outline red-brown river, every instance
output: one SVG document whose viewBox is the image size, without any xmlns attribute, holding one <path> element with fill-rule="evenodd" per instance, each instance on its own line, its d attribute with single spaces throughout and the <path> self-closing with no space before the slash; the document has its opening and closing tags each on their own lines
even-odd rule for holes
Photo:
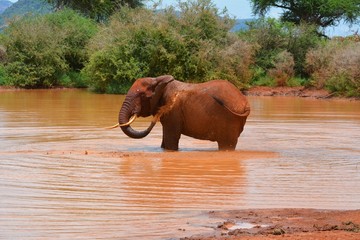
<svg viewBox="0 0 360 240">
<path fill-rule="evenodd" d="M 360 209 L 360 101 L 321 100 L 285 97 L 248 97 L 252 110 L 235 152 L 218 152 L 216 143 L 181 137 L 179 152 L 163 152 L 160 147 L 162 134 L 159 122 L 148 137 L 139 140 L 127 138 L 119 129 L 107 130 L 103 128 L 115 124 L 123 96 L 94 94 L 80 90 L 26 90 L 0 92 L 0 239 L 175 239 L 210 230 L 217 224 L 207 217 L 206 211 L 217 210 L 259 208 L 288 208 Z M 135 122 L 135 128 L 142 129 L 147 127 L 149 119 Z"/>
</svg>

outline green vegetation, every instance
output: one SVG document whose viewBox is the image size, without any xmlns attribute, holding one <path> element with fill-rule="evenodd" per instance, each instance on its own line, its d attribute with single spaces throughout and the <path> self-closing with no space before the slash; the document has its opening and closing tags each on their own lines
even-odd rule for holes
<svg viewBox="0 0 360 240">
<path fill-rule="evenodd" d="M 313 81 L 313 85 L 319 88 L 325 88 L 340 95 L 351 97 L 360 97 L 360 38 L 359 37 L 352 39 L 351 38 L 345 39 L 334 39 L 323 44 L 317 48 L 312 50 L 307 53 L 306 62 L 306 67 L 309 74 L 310 74 Z"/>
<path fill-rule="evenodd" d="M 103 0 L 99 1 L 87 0 L 47 0 L 47 2 L 54 6 L 54 8 L 58 10 L 66 8 L 70 8 L 80 12 L 86 16 L 99 22 L 106 20 L 113 14 L 117 11 L 124 6 L 127 6 L 132 8 L 141 7 L 143 6 L 143 0 Z"/>
<path fill-rule="evenodd" d="M 87 13 L 82 14 L 73 10 L 65 9 L 39 16 L 35 15 L 26 16 L 11 23 L 0 36 L 0 84 L 28 88 L 45 88 L 61 86 L 72 87 L 86 87 L 96 92 L 117 93 L 125 93 L 136 78 L 147 76 L 156 76 L 164 74 L 171 74 L 177 79 L 188 82 L 201 82 L 220 78 L 229 80 L 240 88 L 247 88 L 256 85 L 279 86 L 302 86 L 324 88 L 344 96 L 360 96 L 360 43 L 358 35 L 346 38 L 327 39 L 318 35 L 318 26 L 306 23 L 296 24 L 273 19 L 261 18 L 248 24 L 248 30 L 234 33 L 230 31 L 235 21 L 225 13 L 218 10 L 210 0 L 189 0 L 185 2 L 179 2 L 179 12 L 170 7 L 162 11 L 154 11 L 143 8 L 130 8 L 122 5 L 105 22 L 97 23 L 100 19 Z"/>
<path fill-rule="evenodd" d="M 1 41 L 6 50 L 6 54 L 3 58 L 4 60 L 3 68 L 5 73 L 2 81 L 7 85 L 16 86 L 26 88 L 34 88 L 59 86 L 65 83 L 66 86 L 82 86 L 77 77 L 73 81 L 61 81 L 75 75 L 74 72 L 78 72 L 84 65 L 87 60 L 87 55 L 84 48 L 88 41 L 97 32 L 97 27 L 95 23 L 88 19 L 82 17 L 72 10 L 65 10 L 57 13 L 40 16 L 35 16 L 23 18 L 11 24 L 5 31 L 2 37 Z"/>
<path fill-rule="evenodd" d="M 270 18 L 266 19 L 263 18 L 249 23 L 249 30 L 239 32 L 239 37 L 245 41 L 249 42 L 256 46 L 255 64 L 253 66 L 255 69 L 255 74 L 252 83 L 256 85 L 283 86 L 288 85 L 287 83 L 293 76 L 303 77 L 307 77 L 307 74 L 304 69 L 305 57 L 308 50 L 314 48 L 321 40 L 316 33 L 315 29 L 312 25 L 302 24 L 298 26 L 287 22 L 284 23 L 278 20 Z"/>
</svg>

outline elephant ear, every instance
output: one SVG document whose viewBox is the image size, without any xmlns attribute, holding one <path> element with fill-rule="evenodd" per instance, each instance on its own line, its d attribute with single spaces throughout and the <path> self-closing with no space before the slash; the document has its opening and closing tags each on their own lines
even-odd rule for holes
<svg viewBox="0 0 360 240">
<path fill-rule="evenodd" d="M 173 81 L 174 81 L 174 77 L 170 75 L 163 75 L 165 76 L 160 76 L 154 79 L 154 90 L 152 94 L 150 102 L 151 112 L 154 114 L 159 106 L 159 102 L 163 94 L 165 88 L 167 84 Z"/>
</svg>

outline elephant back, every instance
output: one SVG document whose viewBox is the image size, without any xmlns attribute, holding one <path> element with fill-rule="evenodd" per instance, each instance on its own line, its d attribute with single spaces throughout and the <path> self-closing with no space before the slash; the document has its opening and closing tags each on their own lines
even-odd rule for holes
<svg viewBox="0 0 360 240">
<path fill-rule="evenodd" d="M 236 115 L 241 116 L 248 116 L 250 112 L 250 107 L 249 103 L 246 98 L 239 89 L 237 89 L 234 85 L 229 82 L 225 80 L 214 80 L 209 82 L 207 82 L 200 85 L 204 85 L 201 91 L 209 95 L 219 104 L 225 107 L 231 112 Z"/>
</svg>

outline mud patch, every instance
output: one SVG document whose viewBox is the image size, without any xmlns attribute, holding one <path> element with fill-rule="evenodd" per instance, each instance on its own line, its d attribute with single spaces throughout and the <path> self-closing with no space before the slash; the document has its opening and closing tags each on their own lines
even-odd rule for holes
<svg viewBox="0 0 360 240">
<path fill-rule="evenodd" d="M 351 240 L 360 239 L 360 210 L 350 210 L 346 211 L 328 210 L 302 209 L 255 209 L 251 210 L 244 210 L 215 212 L 213 211 L 209 213 L 210 218 L 220 218 L 225 220 L 220 223 L 211 236 L 200 235 L 182 239 L 197 239 L 201 240 L 218 239 L 305 239 L 349 239 Z"/>
</svg>

